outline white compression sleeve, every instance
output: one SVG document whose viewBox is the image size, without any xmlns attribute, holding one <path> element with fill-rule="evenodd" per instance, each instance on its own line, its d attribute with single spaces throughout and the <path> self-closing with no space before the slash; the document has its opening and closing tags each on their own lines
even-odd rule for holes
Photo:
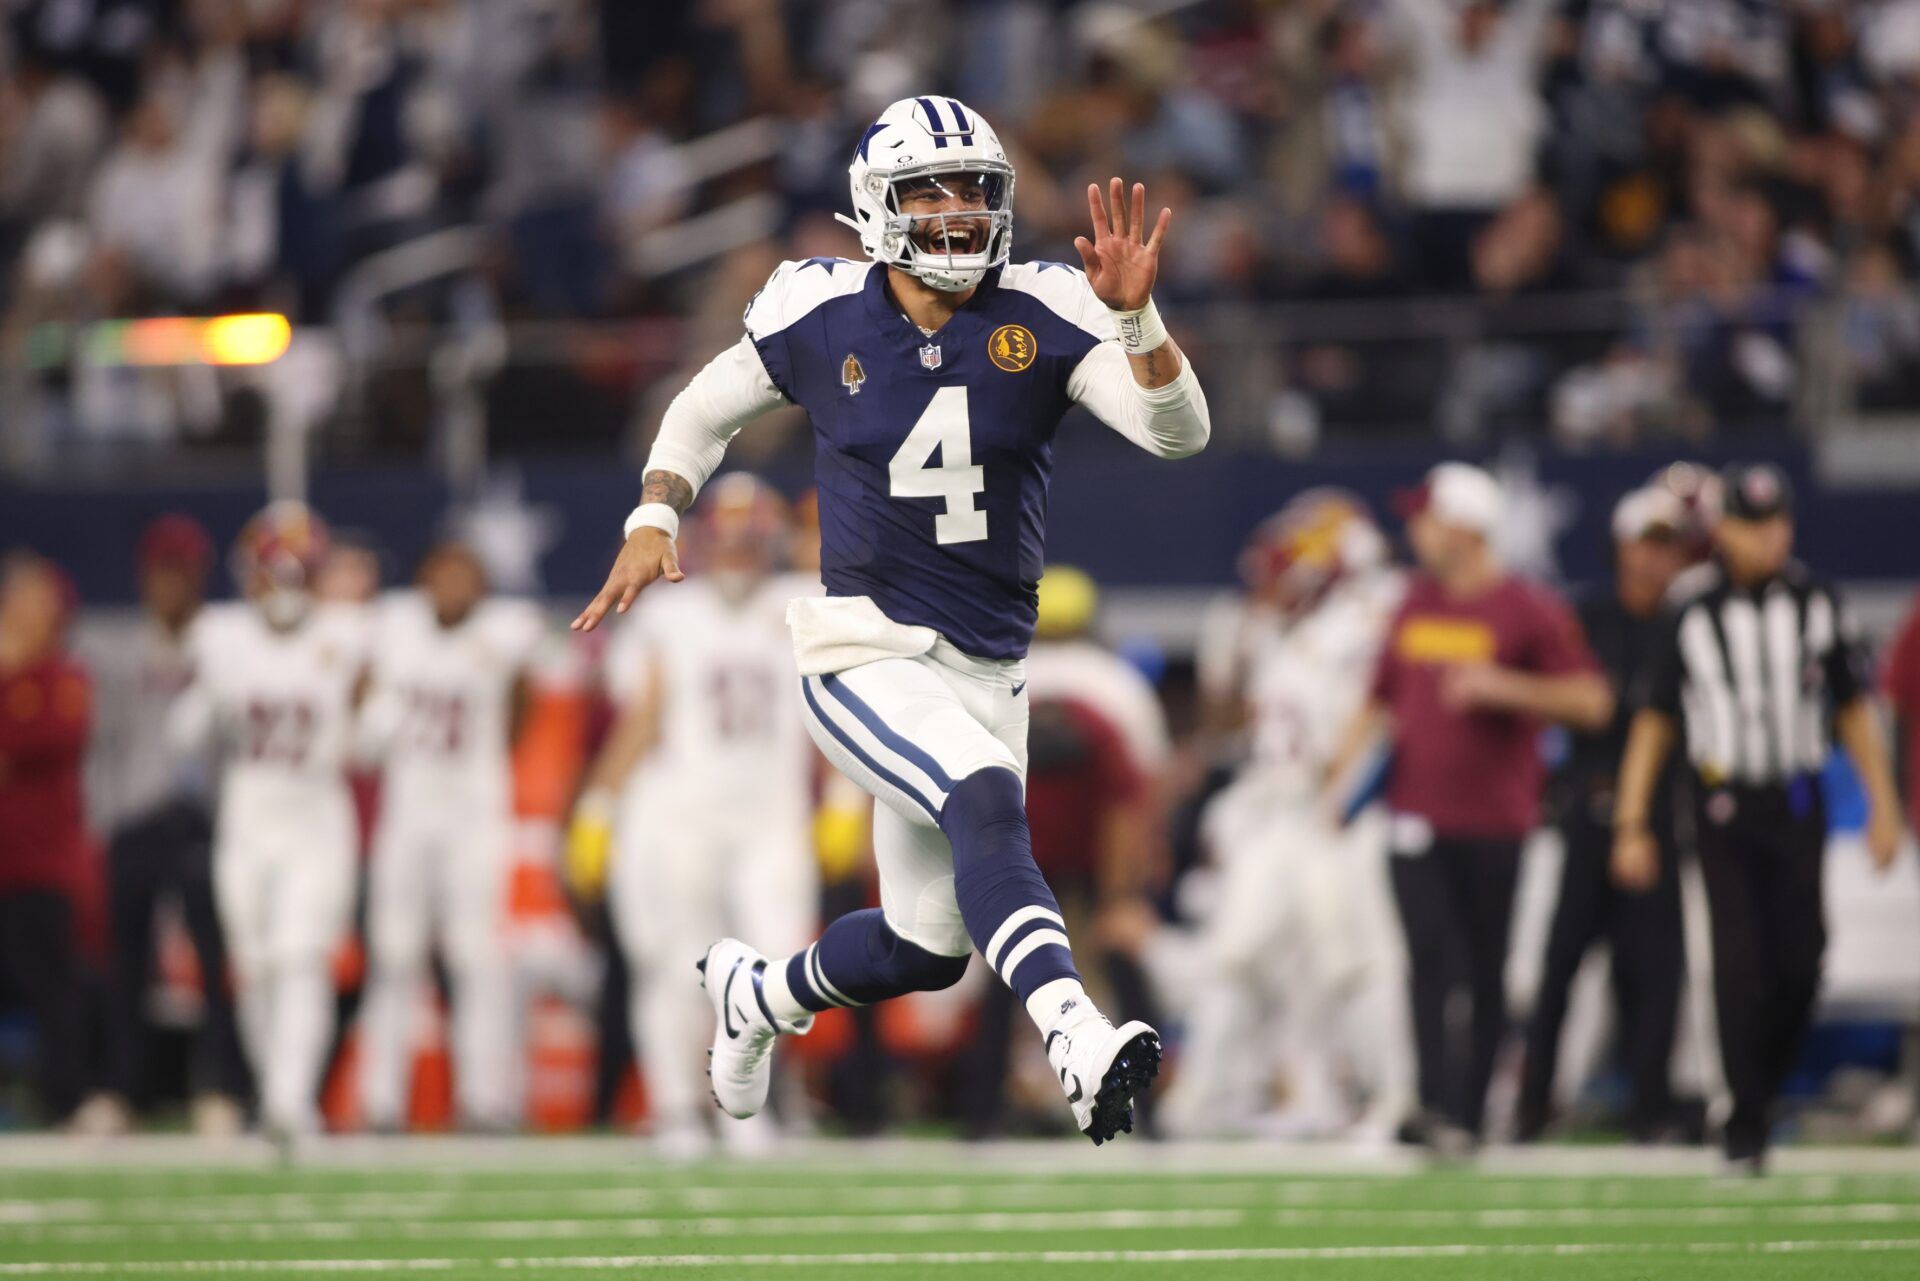
<svg viewBox="0 0 1920 1281">
<path fill-rule="evenodd" d="M 718 466 L 731 439 L 746 422 L 786 403 L 785 397 L 774 386 L 750 339 L 744 336 L 701 369 L 667 407 L 644 470 L 667 470 L 687 480 L 696 493 Z"/>
<path fill-rule="evenodd" d="M 1183 358 L 1181 371 L 1172 383 L 1157 389 L 1142 388 L 1135 380 L 1128 359 L 1116 341 L 1106 341 L 1089 351 L 1070 376 L 1067 390 L 1071 398 L 1084 405 L 1108 425 L 1144 449 L 1162 458 L 1181 458 L 1200 452 L 1210 438 L 1210 420 L 1206 399 L 1190 363 Z"/>
</svg>

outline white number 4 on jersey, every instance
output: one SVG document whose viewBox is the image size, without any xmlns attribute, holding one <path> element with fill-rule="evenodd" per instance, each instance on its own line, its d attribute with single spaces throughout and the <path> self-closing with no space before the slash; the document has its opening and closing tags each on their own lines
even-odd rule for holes
<svg viewBox="0 0 1920 1281">
<path fill-rule="evenodd" d="M 984 467 L 973 465 L 966 387 L 941 387 L 890 461 L 890 496 L 897 498 L 943 498 L 947 509 L 935 517 L 936 540 L 941 545 L 983 540 L 988 537 L 987 513 L 974 507 L 973 496 L 984 491 Z M 940 453 L 940 466 L 928 465 L 936 447 Z"/>
</svg>

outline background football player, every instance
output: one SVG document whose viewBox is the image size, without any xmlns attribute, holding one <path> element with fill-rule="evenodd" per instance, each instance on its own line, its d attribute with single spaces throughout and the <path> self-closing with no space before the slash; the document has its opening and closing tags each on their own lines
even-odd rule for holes
<svg viewBox="0 0 1920 1281">
<path fill-rule="evenodd" d="M 213 859 L 215 896 L 239 987 L 242 1032 L 259 1088 L 262 1123 L 272 1135 L 291 1137 L 318 1130 L 317 1092 L 332 1033 L 335 1004 L 328 959 L 350 922 L 355 882 L 355 814 L 344 776 L 367 657 L 368 621 L 358 607 L 315 604 L 310 589 L 328 548 L 327 529 L 319 517 L 300 504 L 276 503 L 249 520 L 236 542 L 231 562 L 246 601 L 209 606 L 195 618 L 188 642 L 195 676 L 171 713 L 170 734 L 176 748 L 189 753 L 213 744 L 222 757 Z"/>
<path fill-rule="evenodd" d="M 706 1143 L 702 1040 L 707 1006 L 686 978 L 686 965 L 728 929 L 789 949 L 803 945 L 817 925 L 818 876 L 810 844 L 812 751 L 801 717 L 784 618 L 787 602 L 807 584 L 797 575 L 774 575 L 786 530 L 784 503 L 766 485 L 744 473 L 732 473 L 712 485 L 694 549 L 704 572 L 681 589 L 649 598 L 637 619 L 617 635 L 608 655 L 609 686 L 622 705 L 618 721 L 590 774 L 571 839 L 575 886 L 593 889 L 607 816 L 613 816 L 617 844 L 610 874 L 610 899 L 619 939 L 633 975 L 631 1025 L 645 1075 L 655 1135 L 667 1151 L 689 1155 Z"/>
<path fill-rule="evenodd" d="M 1014 172 L 992 127 L 959 101 L 927 96 L 896 101 L 859 138 L 849 170 L 853 216 L 868 263 L 819 258 L 781 264 L 746 312 L 746 337 L 703 369 L 668 409 L 645 470 L 642 498 L 608 582 L 574 624 L 587 630 L 658 578 L 682 579 L 673 542 L 681 515 L 747 421 L 790 402 L 806 409 L 815 432 L 825 598 L 801 598 L 789 611 L 809 730 L 832 762 L 880 800 L 873 831 L 883 907 L 840 917 L 815 945 L 777 962 L 731 938 L 711 948 L 702 968 L 720 1027 L 714 1043 L 714 1094 L 730 1115 L 752 1115 L 764 1104 L 775 1035 L 807 1030 L 814 1012 L 954 985 L 977 946 L 1038 1026 L 1078 1127 L 1098 1144 L 1131 1126 L 1131 1099 L 1158 1071 L 1158 1037 L 1142 1022 L 1114 1028 L 1084 993 L 1056 901 L 1033 861 L 1023 804 L 1026 722 L 1024 657 L 1033 625 L 1055 430 L 1076 402 L 1155 455 L 1180 458 L 1204 447 L 1210 425 L 1197 379 L 1162 324 L 1151 297 L 1170 210 L 1149 227 L 1143 186 L 1088 187 L 1093 236 L 1075 240 L 1085 272 L 1058 264 L 1010 265 Z"/>
<path fill-rule="evenodd" d="M 367 931 L 370 969 L 361 1026 L 363 1116 L 373 1129 L 397 1129 L 404 1121 L 415 1018 L 431 949 L 436 941 L 451 980 L 452 1034 L 458 1107 L 466 1124 L 478 1129 L 504 1129 L 517 1119 L 512 967 L 503 934 L 513 817 L 509 751 L 526 693 L 526 670 L 544 628 L 538 609 L 523 602 L 488 597 L 486 571 L 471 547 L 450 540 L 431 549 L 418 570 L 418 590 L 390 595 L 380 606 L 371 688 L 362 726 L 363 747 L 384 760 L 382 799 L 369 876 Z"/>
<path fill-rule="evenodd" d="M 1270 626 L 1248 637 L 1242 687 L 1251 756 L 1234 783 L 1211 800 L 1202 822 L 1216 877 L 1211 906 L 1196 940 L 1163 933 L 1144 949 L 1154 969 L 1184 974 L 1178 990 L 1195 993 L 1180 1077 L 1164 1103 L 1163 1122 L 1175 1134 L 1242 1132 L 1248 1116 L 1261 1114 L 1274 1098 L 1275 1066 L 1283 1067 L 1285 1106 L 1261 1121 L 1268 1133 L 1312 1138 L 1345 1130 L 1356 1120 L 1354 1103 L 1365 1098 L 1370 1130 L 1390 1135 L 1411 1105 L 1410 1062 L 1405 1050 L 1396 948 L 1377 828 L 1370 822 L 1343 827 L 1324 812 L 1317 795 L 1338 731 L 1363 700 L 1386 620 L 1400 597 L 1400 579 L 1387 562 L 1387 544 L 1358 498 L 1342 491 L 1318 488 L 1299 495 L 1255 532 L 1242 556 L 1241 571 L 1253 598 L 1269 605 Z M 1173 958 L 1195 943 L 1186 965 Z"/>
</svg>

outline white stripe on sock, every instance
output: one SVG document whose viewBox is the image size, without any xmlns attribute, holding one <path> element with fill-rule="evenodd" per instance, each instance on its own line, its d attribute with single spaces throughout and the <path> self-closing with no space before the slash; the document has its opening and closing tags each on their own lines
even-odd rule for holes
<svg viewBox="0 0 1920 1281">
<path fill-rule="evenodd" d="M 997 956 L 1015 930 L 1030 920 L 1049 920 L 1065 929 L 1065 922 L 1056 911 L 1037 905 L 1027 905 L 1016 910 L 1007 916 L 993 934 L 982 955 L 998 973 L 1003 970 L 996 960 Z"/>
<path fill-rule="evenodd" d="M 810 974 L 814 982 L 824 999 L 844 1007 L 851 1007 L 859 1004 L 844 995 L 828 980 L 818 956 L 818 947 L 817 942 L 809 951 Z"/>
<path fill-rule="evenodd" d="M 1036 931 L 1027 936 L 1011 949 L 1000 972 L 1002 979 L 1010 986 L 1014 986 L 1013 976 L 1019 964 L 1037 949 L 1050 945 L 1057 945 L 1070 950 L 1070 941 L 1064 932 L 1049 929 Z"/>
</svg>

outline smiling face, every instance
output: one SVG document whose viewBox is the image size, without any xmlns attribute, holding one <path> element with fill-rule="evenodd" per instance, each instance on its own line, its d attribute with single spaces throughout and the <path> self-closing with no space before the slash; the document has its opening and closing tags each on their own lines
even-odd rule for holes
<svg viewBox="0 0 1920 1281">
<path fill-rule="evenodd" d="M 920 175 L 897 180 L 892 189 L 899 213 L 913 220 L 909 237 L 922 253 L 961 256 L 985 253 L 991 230 L 990 212 L 999 207 L 1004 181 L 1000 175 L 986 172 L 958 172 Z"/>
</svg>

